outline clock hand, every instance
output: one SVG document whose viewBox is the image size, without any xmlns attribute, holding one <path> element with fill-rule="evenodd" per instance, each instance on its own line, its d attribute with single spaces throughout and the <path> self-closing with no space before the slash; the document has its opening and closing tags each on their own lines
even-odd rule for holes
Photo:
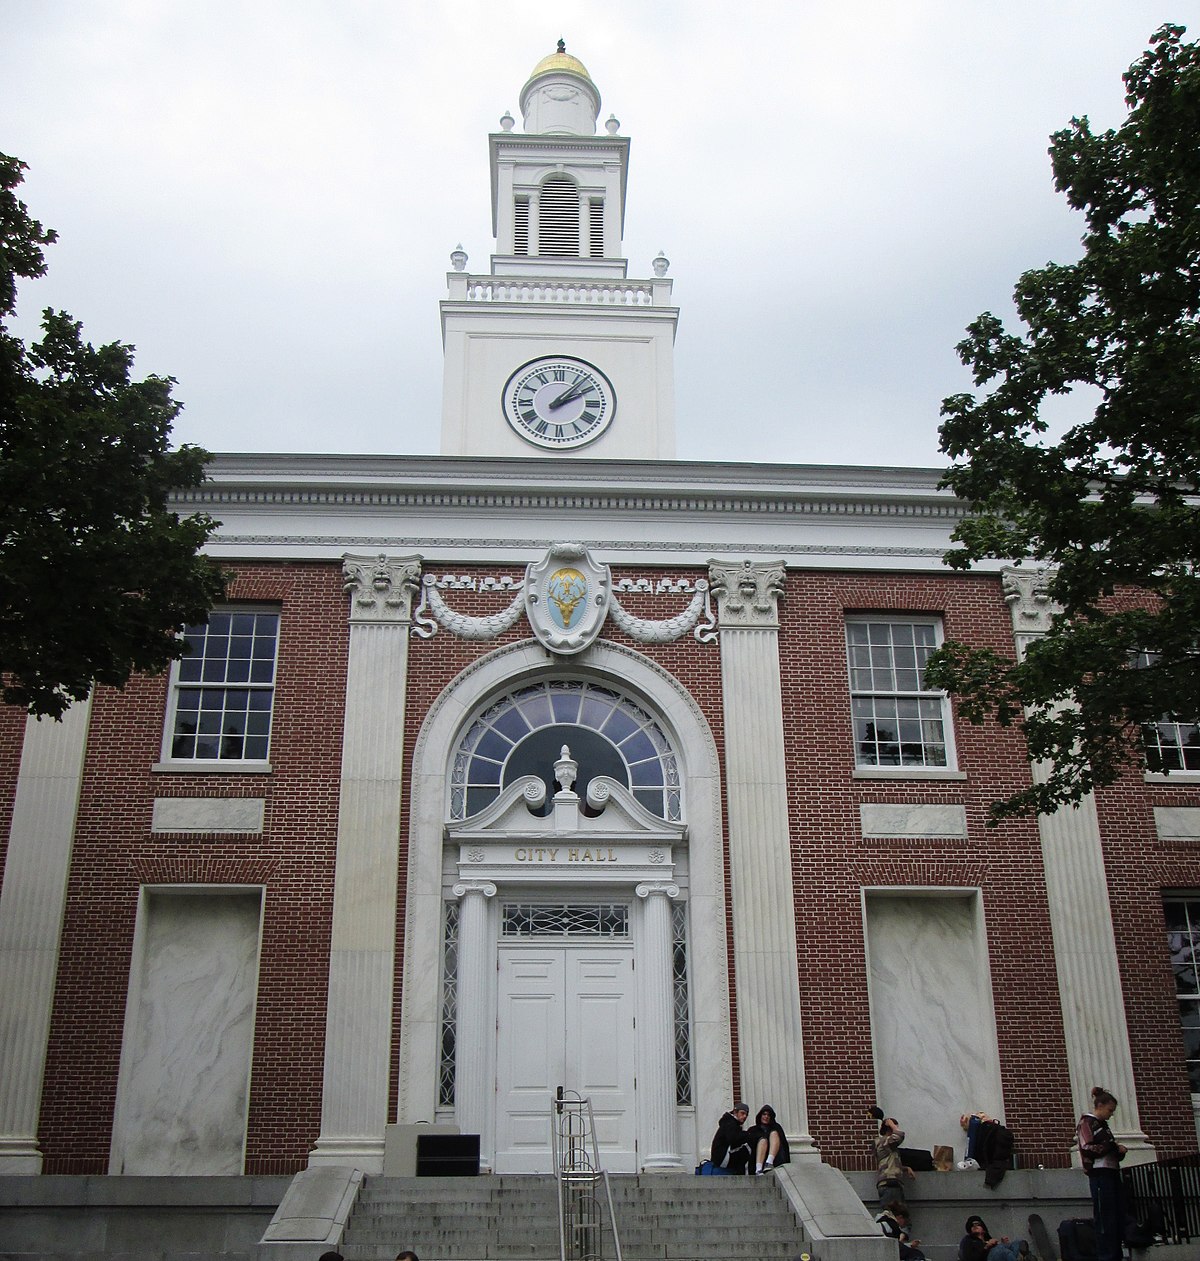
<svg viewBox="0 0 1200 1261">
<path fill-rule="evenodd" d="M 564 392 L 550 402 L 549 406 L 551 410 L 556 409 L 575 398 L 580 396 L 582 392 L 581 387 L 590 386 L 591 382 L 587 378 L 577 381 Z"/>
</svg>

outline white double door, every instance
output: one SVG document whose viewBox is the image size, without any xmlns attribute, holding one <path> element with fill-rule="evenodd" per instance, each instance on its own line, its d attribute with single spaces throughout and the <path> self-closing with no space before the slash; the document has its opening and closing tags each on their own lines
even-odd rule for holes
<svg viewBox="0 0 1200 1261">
<path fill-rule="evenodd" d="M 613 1172 L 637 1172 L 637 1143 L 634 952 L 631 944 L 557 944 L 549 945 L 500 945 L 498 952 L 497 1056 L 495 1171 L 500 1172 L 550 1172 L 551 1102 L 559 1086 L 591 1099 L 602 1166 Z"/>
</svg>

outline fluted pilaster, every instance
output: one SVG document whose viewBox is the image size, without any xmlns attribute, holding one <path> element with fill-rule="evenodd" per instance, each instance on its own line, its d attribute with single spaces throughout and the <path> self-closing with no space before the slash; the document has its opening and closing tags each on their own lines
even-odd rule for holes
<svg viewBox="0 0 1200 1261">
<path fill-rule="evenodd" d="M 639 953 L 639 966 L 643 1025 L 639 1032 L 639 1109 L 642 1120 L 642 1167 L 646 1170 L 678 1170 L 683 1166 L 677 1148 L 671 910 L 669 901 L 679 895 L 679 887 L 672 882 L 645 882 L 635 886 L 636 895 L 645 901 L 643 921 L 643 951 Z"/>
<path fill-rule="evenodd" d="M 0 1166 L 0 1174 L 39 1174 L 42 1167 L 37 1131 L 62 927 L 91 705 L 90 700 L 71 705 L 61 721 L 28 719 L 17 781 L 0 904 L 0 954 L 6 965 L 0 972 Z"/>
<path fill-rule="evenodd" d="M 788 1134 L 794 1158 L 817 1158 L 808 1126 L 796 945 L 778 635 L 777 602 L 783 590 L 784 564 L 747 562 L 736 564 L 710 562 L 710 577 L 719 607 L 735 970 L 742 1094 L 760 1102 L 771 1099 Z"/>
<path fill-rule="evenodd" d="M 1094 797 L 1089 793 L 1076 807 L 1066 806 L 1038 818 L 1073 1102 L 1076 1115 L 1090 1108 L 1090 1089 L 1102 1084 L 1121 1101 L 1113 1120 L 1114 1131 L 1138 1161 L 1153 1159 L 1153 1150 L 1141 1128 L 1100 830 Z M 1018 654 L 1022 657 L 1030 644 L 1047 631 L 1056 608 L 1048 596 L 1045 573 L 1005 570 L 1002 577 L 1004 594 L 1010 605 Z M 1035 782 L 1045 782 L 1050 767 L 1036 762 L 1031 769 Z"/>
<path fill-rule="evenodd" d="M 381 1173 L 387 1107 L 395 944 L 396 900 L 408 648 L 412 598 L 419 580 L 419 558 L 345 557 L 346 590 L 351 596 L 350 633 L 335 872 L 321 1134 L 309 1164 L 347 1164 L 369 1173 Z"/>
</svg>

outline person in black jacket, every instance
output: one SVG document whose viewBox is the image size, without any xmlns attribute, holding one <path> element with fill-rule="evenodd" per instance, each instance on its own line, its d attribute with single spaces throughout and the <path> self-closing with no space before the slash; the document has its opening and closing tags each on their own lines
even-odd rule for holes
<svg viewBox="0 0 1200 1261">
<path fill-rule="evenodd" d="M 731 1173 L 746 1174 L 752 1155 L 750 1137 L 743 1128 L 750 1112 L 745 1102 L 737 1101 L 730 1110 L 721 1116 L 711 1144 L 710 1157 L 712 1165 Z"/>
<path fill-rule="evenodd" d="M 775 1110 L 770 1105 L 763 1105 L 757 1114 L 755 1125 L 747 1132 L 754 1148 L 756 1174 L 764 1173 L 774 1167 L 790 1163 L 790 1149 L 782 1126 L 777 1122 Z"/>
<path fill-rule="evenodd" d="M 958 1261 L 1028 1261 L 1029 1247 L 1025 1240 L 1011 1240 L 1006 1236 L 995 1238 L 991 1237 L 985 1222 L 977 1215 L 972 1215 L 966 1220 L 965 1227 L 966 1233 L 959 1244 Z"/>
</svg>

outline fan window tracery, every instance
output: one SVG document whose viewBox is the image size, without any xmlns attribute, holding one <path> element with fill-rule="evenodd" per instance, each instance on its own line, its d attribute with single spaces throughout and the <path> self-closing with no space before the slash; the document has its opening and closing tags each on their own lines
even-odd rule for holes
<svg viewBox="0 0 1200 1261">
<path fill-rule="evenodd" d="M 574 791 L 585 797 L 587 783 L 597 775 L 608 775 L 627 787 L 642 806 L 658 817 L 678 822 L 681 817 L 681 797 L 677 759 L 663 729 L 653 717 L 627 695 L 583 681 L 554 680 L 534 684 L 496 700 L 470 724 L 455 753 L 450 786 L 450 818 L 455 821 L 476 814 L 497 797 L 503 787 L 526 774 L 539 775 L 547 785 L 546 813 L 557 785 L 553 777 L 553 763 L 565 743 L 579 765 Z"/>
</svg>

